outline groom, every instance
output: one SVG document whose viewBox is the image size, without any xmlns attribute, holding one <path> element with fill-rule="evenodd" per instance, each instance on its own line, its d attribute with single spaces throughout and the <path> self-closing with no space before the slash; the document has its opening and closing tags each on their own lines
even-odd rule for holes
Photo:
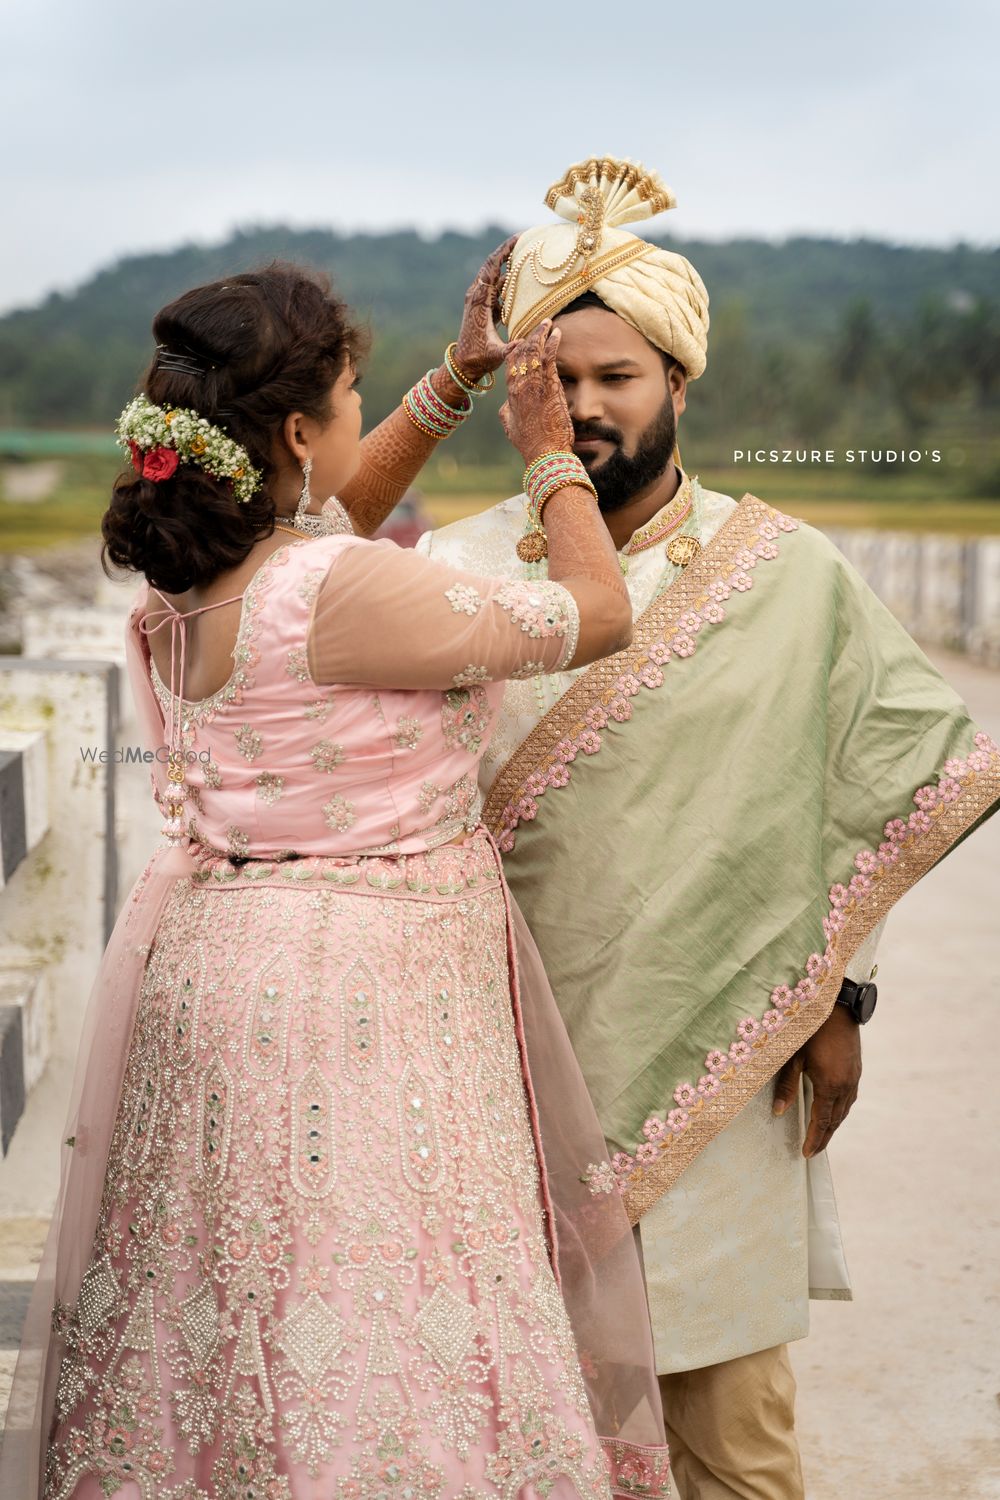
<svg viewBox="0 0 1000 1500">
<path fill-rule="evenodd" d="M 887 909 L 1000 799 L 1000 754 L 914 644 L 828 542 L 750 495 L 737 503 L 682 472 L 674 441 L 688 386 L 706 367 L 708 296 L 693 265 L 621 227 L 674 204 L 658 176 L 606 157 L 574 166 L 545 199 L 560 218 L 519 237 L 504 286 L 503 320 L 516 339 L 553 315 L 561 332 L 558 364 L 577 442 L 621 558 L 637 624 L 630 648 L 588 668 L 508 685 L 500 724 L 482 766 L 485 820 L 500 840 L 508 881 L 530 924 L 610 1144 L 615 1182 L 595 1178 L 593 1190 L 621 1190 L 641 1241 L 674 1474 L 681 1500 L 797 1500 L 805 1495 L 794 1429 L 794 1385 L 785 1345 L 808 1332 L 808 1295 L 850 1297 L 824 1148 L 855 1102 L 861 1069 L 860 1029 L 874 1009 L 873 952 Z M 544 577 L 545 562 L 521 563 L 515 549 L 526 525 L 524 495 L 423 537 L 420 551 L 479 572 Z"/>
</svg>

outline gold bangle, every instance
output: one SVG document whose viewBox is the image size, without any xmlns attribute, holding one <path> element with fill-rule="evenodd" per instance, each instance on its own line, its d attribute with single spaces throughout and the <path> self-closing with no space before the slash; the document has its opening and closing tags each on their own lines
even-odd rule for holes
<svg viewBox="0 0 1000 1500">
<path fill-rule="evenodd" d="M 444 360 L 447 371 L 464 390 L 471 396 L 487 393 L 495 387 L 496 377 L 494 372 L 488 371 L 481 381 L 473 381 L 464 373 L 458 365 L 455 356 L 457 348 L 457 341 L 453 341 L 446 347 Z M 488 382 L 483 385 L 482 380 Z"/>
<path fill-rule="evenodd" d="M 406 403 L 401 403 L 405 414 L 413 425 L 424 434 L 438 441 L 442 440 L 445 435 L 434 431 L 417 419 L 410 410 Z"/>
<path fill-rule="evenodd" d="M 562 490 L 575 487 L 590 493 L 595 501 L 599 501 L 596 489 L 589 480 L 577 479 L 567 479 L 554 486 L 546 492 L 534 512 L 540 521 L 542 514 L 550 499 Z"/>
</svg>

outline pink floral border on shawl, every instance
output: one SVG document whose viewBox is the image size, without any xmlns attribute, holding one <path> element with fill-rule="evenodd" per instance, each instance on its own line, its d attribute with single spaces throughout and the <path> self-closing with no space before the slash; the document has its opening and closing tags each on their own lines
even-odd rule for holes
<svg viewBox="0 0 1000 1500">
<path fill-rule="evenodd" d="M 811 1035 L 833 1007 L 848 957 L 896 901 L 1000 798 L 1000 752 L 990 736 L 979 733 L 969 757 L 947 761 L 936 786 L 921 787 L 914 796 L 915 812 L 889 821 L 877 850 L 860 850 L 847 884 L 832 887 L 829 913 L 824 922 L 825 952 L 810 954 L 796 983 L 773 988 L 770 1006 L 761 1017 L 745 1016 L 728 1046 L 708 1053 L 705 1074 L 695 1083 L 684 1081 L 674 1090 L 673 1108 L 648 1117 L 635 1152 L 617 1152 L 611 1162 L 588 1167 L 584 1175 L 593 1193 L 621 1192 L 634 1224 L 707 1144 Z M 595 755 L 602 747 L 602 731 L 610 721 L 624 722 L 632 717 L 631 697 L 663 684 L 663 668 L 673 656 L 683 661 L 694 654 L 702 627 L 723 623 L 727 598 L 751 590 L 756 562 L 777 558 L 780 533 L 798 530 L 798 523 L 747 493 L 734 513 L 680 578 L 641 616 L 631 648 L 591 666 L 528 736 L 496 779 L 483 814 L 503 853 L 514 849 L 516 827 L 538 815 L 538 798 L 569 783 L 576 754 Z"/>
<path fill-rule="evenodd" d="M 976 790 L 993 773 L 1000 773 L 1000 746 L 982 730 L 975 735 L 975 747 L 968 757 L 947 760 L 935 786 L 925 785 L 914 793 L 915 810 L 905 818 L 895 817 L 884 825 L 884 837 L 877 850 L 863 849 L 854 856 L 855 871 L 846 884 L 834 883 L 829 892 L 830 911 L 822 923 L 827 942 L 824 952 L 809 955 L 798 983 L 777 985 L 770 993 L 771 1006 L 759 1019 L 750 1015 L 740 1021 L 728 1049 L 712 1049 L 705 1058 L 706 1073 L 695 1083 L 682 1081 L 673 1092 L 674 1107 L 663 1115 L 653 1114 L 642 1125 L 644 1140 L 633 1153 L 620 1152 L 588 1172 L 588 1184 L 594 1194 L 617 1190 L 625 1196 L 678 1139 L 689 1132 L 708 1102 L 716 1100 L 808 1004 L 837 969 L 837 943 L 849 920 L 854 926 L 876 902 L 880 886 L 905 853 L 917 852 L 919 843 L 931 834 L 943 812 Z M 885 911 L 880 904 L 868 926 L 873 926 Z M 995 795 L 1000 787 L 987 788 Z"/>
<path fill-rule="evenodd" d="M 777 559 L 779 534 L 798 530 L 798 521 L 770 509 L 756 527 L 757 539 L 735 553 L 724 577 L 718 577 L 706 586 L 707 601 L 682 613 L 667 633 L 644 649 L 642 662 L 622 672 L 603 695 L 605 701 L 586 710 L 582 726 L 556 743 L 538 768 L 525 779 L 517 796 L 507 803 L 500 815 L 496 836 L 502 854 L 514 849 L 517 824 L 536 818 L 539 799 L 550 789 L 565 787 L 571 778 L 570 766 L 578 754 L 596 755 L 602 747 L 602 732 L 610 721 L 625 722 L 632 717 L 631 699 L 643 688 L 656 689 L 664 683 L 663 668 L 673 659 L 686 660 L 695 654 L 698 634 L 704 627 L 721 624 L 727 617 L 723 604 L 734 592 L 747 593 L 753 586 L 752 571 L 759 561 Z"/>
</svg>

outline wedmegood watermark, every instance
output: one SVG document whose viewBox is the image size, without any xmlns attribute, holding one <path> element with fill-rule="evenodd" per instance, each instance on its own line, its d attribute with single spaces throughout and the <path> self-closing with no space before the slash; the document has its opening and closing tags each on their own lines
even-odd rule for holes
<svg viewBox="0 0 1000 1500">
<path fill-rule="evenodd" d="M 160 763 L 167 764 L 171 750 L 165 745 L 152 750 L 136 745 L 118 746 L 111 749 L 80 745 L 81 758 L 86 762 L 93 763 L 123 765 Z M 211 759 L 211 748 L 202 751 L 186 750 L 181 753 L 185 761 L 189 764 L 199 761 L 206 765 Z"/>
<path fill-rule="evenodd" d="M 840 450 L 831 449 L 777 448 L 749 448 L 745 450 L 733 450 L 733 464 L 814 464 L 823 465 L 867 463 L 881 464 L 904 463 L 914 464 L 927 462 L 933 464 L 942 462 L 942 450 L 925 450 L 893 448 L 851 448 Z"/>
</svg>

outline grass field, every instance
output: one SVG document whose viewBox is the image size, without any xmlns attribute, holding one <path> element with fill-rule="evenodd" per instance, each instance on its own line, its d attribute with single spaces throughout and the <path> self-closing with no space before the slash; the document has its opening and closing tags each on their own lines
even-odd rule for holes
<svg viewBox="0 0 1000 1500">
<path fill-rule="evenodd" d="M 1000 466 L 989 463 L 993 454 L 977 453 L 974 465 L 965 463 L 965 452 L 943 450 L 943 462 L 932 469 L 916 467 L 885 473 L 847 464 L 827 467 L 762 464 L 699 468 L 689 453 L 684 460 L 705 486 L 738 498 L 748 491 L 816 525 L 941 532 L 967 536 L 1000 534 L 1000 482 L 994 487 L 983 475 L 1000 474 Z M 24 458 L 0 460 L 0 554 L 37 552 L 50 546 L 99 538 L 100 521 L 118 465 L 115 457 L 102 453 L 59 452 L 41 462 Z M 442 525 L 485 507 L 518 490 L 520 470 L 516 463 L 486 467 L 457 466 L 444 455 L 420 475 L 419 486 L 432 524 Z M 43 492 L 36 498 L 22 498 L 36 477 Z"/>
<path fill-rule="evenodd" d="M 700 467 L 685 455 L 684 464 L 699 477 L 704 487 L 738 498 L 749 492 L 819 527 L 851 527 L 948 533 L 966 536 L 1000 534 L 1000 478 L 993 493 L 982 477 L 988 466 L 981 460 L 973 469 L 953 460 L 923 471 L 913 468 L 885 473 L 855 465 L 804 467 L 765 464 Z M 435 525 L 448 524 L 517 490 L 518 469 L 492 471 L 482 476 L 481 488 L 470 483 L 474 475 L 460 470 L 440 477 L 431 472 L 422 484 L 426 509 Z"/>
</svg>

